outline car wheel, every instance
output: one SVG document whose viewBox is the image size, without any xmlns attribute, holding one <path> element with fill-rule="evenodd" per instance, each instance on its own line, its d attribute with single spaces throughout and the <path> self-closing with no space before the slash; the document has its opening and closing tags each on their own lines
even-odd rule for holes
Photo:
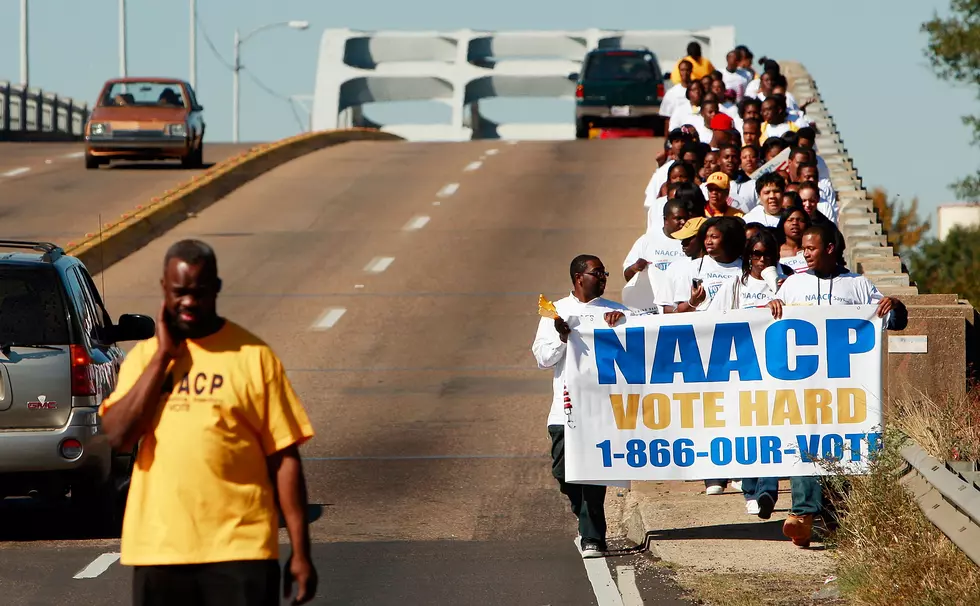
<svg viewBox="0 0 980 606">
<path fill-rule="evenodd" d="M 114 477 L 110 476 L 108 481 L 102 482 L 88 478 L 80 478 L 71 484 L 70 505 L 78 514 L 86 519 L 92 532 L 102 535 L 117 533 L 121 528 L 124 506 L 124 494 L 119 489 Z"/>
<path fill-rule="evenodd" d="M 85 157 L 85 165 L 86 169 L 98 169 L 105 161 L 86 152 Z"/>
</svg>

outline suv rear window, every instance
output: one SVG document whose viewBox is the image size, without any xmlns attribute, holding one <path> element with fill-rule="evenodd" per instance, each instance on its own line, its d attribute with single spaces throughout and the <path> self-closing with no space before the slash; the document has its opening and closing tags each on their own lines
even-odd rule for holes
<svg viewBox="0 0 980 606">
<path fill-rule="evenodd" d="M 61 292 L 60 281 L 56 272 L 48 268 L 0 266 L 0 344 L 63 345 L 70 343 L 67 315 Z"/>
<path fill-rule="evenodd" d="M 585 78 L 593 80 L 647 80 L 655 77 L 650 64 L 641 53 L 598 53 L 590 56 L 585 73 Z"/>
</svg>

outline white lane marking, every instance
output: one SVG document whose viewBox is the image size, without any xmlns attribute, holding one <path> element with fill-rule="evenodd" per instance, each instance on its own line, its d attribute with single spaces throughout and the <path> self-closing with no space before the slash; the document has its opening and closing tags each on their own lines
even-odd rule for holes
<svg viewBox="0 0 980 606">
<path fill-rule="evenodd" d="M 511 140 L 507 142 L 509 143 L 507 144 L 512 145 L 517 145 L 519 141 L 517 140 Z"/>
<path fill-rule="evenodd" d="M 417 230 L 423 227 L 430 221 L 430 216 L 420 215 L 413 218 L 402 228 L 407 231 L 413 230 Z"/>
<path fill-rule="evenodd" d="M 495 155 L 497 154 L 499 150 L 495 148 L 486 151 L 485 154 L 489 156 Z"/>
<path fill-rule="evenodd" d="M 363 289 L 364 287 L 364 285 L 362 284 L 355 284 L 354 287 L 356 289 Z"/>
<path fill-rule="evenodd" d="M 382 273 L 388 268 L 395 259 L 394 257 L 375 257 L 365 266 L 364 271 L 371 273 Z"/>
<path fill-rule="evenodd" d="M 327 308 L 324 312 L 314 323 L 312 327 L 315 330 L 326 330 L 332 328 L 346 312 L 346 308 L 338 307 Z"/>
<path fill-rule="evenodd" d="M 120 553 L 104 553 L 96 558 L 84 568 L 74 575 L 73 579 L 84 579 L 95 578 L 99 576 L 103 573 L 120 558 Z"/>
<path fill-rule="evenodd" d="M 438 197 L 447 197 L 453 195 L 457 191 L 459 187 L 459 183 L 451 183 L 444 186 L 437 194 Z"/>
<path fill-rule="evenodd" d="M 431 204 L 434 206 L 440 206 L 441 204 L 441 202 L 439 201 L 435 201 Z"/>
<path fill-rule="evenodd" d="M 634 568 L 631 566 L 616 566 L 617 576 L 617 582 L 620 593 L 622 597 L 624 606 L 643 606 L 644 603 L 637 587 Z"/>
<path fill-rule="evenodd" d="M 11 177 L 19 175 L 30 171 L 31 169 L 28 167 L 20 167 L 3 173 L 0 176 L 7 177 Z"/>
<path fill-rule="evenodd" d="M 478 169 L 482 166 L 482 161 L 474 161 L 469 164 L 464 168 L 464 172 L 469 172 L 474 171 Z"/>
<path fill-rule="evenodd" d="M 67 154 L 66 154 L 62 157 L 66 158 L 79 158 L 84 156 L 86 152 L 82 151 L 79 151 L 81 152 L 75 152 Z"/>
<path fill-rule="evenodd" d="M 53 162 L 53 160 L 49 159 L 45 159 L 45 164 L 52 164 Z"/>
<path fill-rule="evenodd" d="M 583 562 L 599 606 L 625 606 L 622 598 L 613 580 L 607 564 L 604 558 L 586 558 Z M 581 549 L 578 539 L 572 539 L 577 551 L 581 554 Z"/>
</svg>

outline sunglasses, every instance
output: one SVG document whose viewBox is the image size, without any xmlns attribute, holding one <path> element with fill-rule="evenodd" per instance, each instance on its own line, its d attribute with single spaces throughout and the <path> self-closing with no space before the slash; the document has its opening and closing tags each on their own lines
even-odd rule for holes
<svg viewBox="0 0 980 606">
<path fill-rule="evenodd" d="M 589 272 L 581 272 L 584 274 L 590 275 L 598 279 L 604 278 L 608 278 L 610 274 L 605 271 L 594 270 Z"/>
</svg>

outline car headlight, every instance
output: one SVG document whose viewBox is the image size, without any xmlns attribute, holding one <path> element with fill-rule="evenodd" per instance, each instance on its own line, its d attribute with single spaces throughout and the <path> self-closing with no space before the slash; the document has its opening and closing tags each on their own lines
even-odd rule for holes
<svg viewBox="0 0 980 606">
<path fill-rule="evenodd" d="M 172 124 L 168 125 L 167 129 L 168 133 L 172 136 L 177 136 L 182 137 L 187 135 L 187 129 L 185 124 L 180 123 L 178 124 Z"/>
<path fill-rule="evenodd" d="M 107 135 L 111 133 L 111 128 L 109 123 L 104 123 L 101 122 L 97 123 L 92 123 L 90 126 L 90 135 Z"/>
</svg>

